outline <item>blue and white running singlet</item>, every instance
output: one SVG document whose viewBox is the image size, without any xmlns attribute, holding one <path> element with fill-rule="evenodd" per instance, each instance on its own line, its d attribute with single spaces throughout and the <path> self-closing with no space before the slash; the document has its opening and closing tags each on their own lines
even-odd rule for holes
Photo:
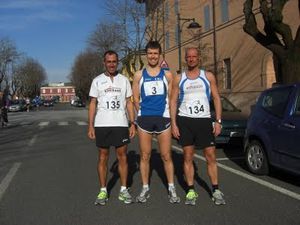
<svg viewBox="0 0 300 225">
<path fill-rule="evenodd" d="M 184 71 L 182 75 L 179 85 L 180 92 L 179 97 L 179 110 L 178 115 L 193 118 L 211 118 L 210 109 L 210 102 L 211 94 L 210 83 L 207 78 L 204 70 L 200 70 L 200 73 L 198 77 L 194 79 L 189 79 Z"/>
<path fill-rule="evenodd" d="M 141 80 L 139 81 L 140 95 L 140 108 L 137 116 L 160 116 L 169 118 L 170 116 L 169 112 L 168 93 L 168 82 L 166 78 L 163 70 L 160 70 L 159 74 L 155 76 L 150 76 L 145 68 L 144 70 L 143 68 Z"/>
</svg>

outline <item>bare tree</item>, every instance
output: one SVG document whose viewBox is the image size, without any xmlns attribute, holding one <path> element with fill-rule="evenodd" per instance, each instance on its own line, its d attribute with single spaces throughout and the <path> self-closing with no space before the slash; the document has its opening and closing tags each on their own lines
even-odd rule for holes
<svg viewBox="0 0 300 225">
<path fill-rule="evenodd" d="M 8 85 L 9 77 L 9 73 L 10 65 L 12 69 L 12 66 L 15 60 L 19 57 L 19 53 L 18 53 L 15 45 L 10 39 L 6 38 L 2 38 L 1 40 L 0 38 L 0 90 L 1 92 L 2 82 L 5 81 L 6 83 L 6 85 Z"/>
<path fill-rule="evenodd" d="M 99 53 L 90 51 L 86 51 L 82 53 L 81 53 L 76 57 L 75 62 L 72 68 L 72 71 L 69 77 L 73 84 L 76 88 L 76 95 L 84 100 L 86 100 L 88 96 L 91 83 L 92 83 L 93 78 L 100 74 L 104 70 L 103 68 L 102 57 L 99 56 Z"/>
<path fill-rule="evenodd" d="M 108 24 L 109 23 L 99 22 L 101 23 L 97 24 L 96 28 L 91 34 L 88 39 L 88 47 L 94 51 L 96 51 L 102 55 L 103 53 L 109 49 L 120 49 L 122 45 L 123 39 L 122 35 L 119 34 L 123 31 L 120 30 L 122 30 L 120 25 L 116 23 Z"/>
<path fill-rule="evenodd" d="M 260 9 L 264 22 L 264 30 L 260 31 L 258 28 L 255 15 L 253 12 L 253 0 L 246 0 L 244 4 L 245 23 L 244 27 L 244 31 L 254 38 L 257 42 L 272 52 L 277 82 L 286 83 L 300 82 L 300 24 L 297 30 L 295 38 L 293 40 L 292 32 L 290 26 L 284 23 L 282 12 L 286 3 L 290 0 L 260 0 Z M 298 0 L 298 8 L 300 14 L 300 0 Z"/>
<path fill-rule="evenodd" d="M 42 66 L 38 61 L 28 57 L 26 59 L 17 66 L 15 74 L 13 78 L 13 80 L 18 87 L 17 88 L 18 93 L 23 97 L 28 97 L 32 98 L 40 94 L 40 88 L 47 78 L 46 72 Z"/>
<path fill-rule="evenodd" d="M 141 57 L 141 53 L 144 46 L 145 26 L 145 10 L 143 5 L 131 0 L 111 0 L 106 2 L 106 9 L 109 15 L 118 25 L 121 29 L 119 35 L 121 38 L 121 45 L 118 49 L 114 49 L 121 55 L 123 66 L 130 78 L 132 77 L 135 71 L 141 69 L 144 65 Z"/>
</svg>

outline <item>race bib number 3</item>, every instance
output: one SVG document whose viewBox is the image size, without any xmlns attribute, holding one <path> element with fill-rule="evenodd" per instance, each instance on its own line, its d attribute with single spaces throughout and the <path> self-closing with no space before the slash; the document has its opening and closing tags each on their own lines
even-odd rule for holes
<svg viewBox="0 0 300 225">
<path fill-rule="evenodd" d="M 159 95 L 163 95 L 164 91 L 164 85 L 162 80 L 157 80 L 159 81 L 149 81 L 144 83 L 144 87 L 145 93 L 146 96 Z"/>
</svg>

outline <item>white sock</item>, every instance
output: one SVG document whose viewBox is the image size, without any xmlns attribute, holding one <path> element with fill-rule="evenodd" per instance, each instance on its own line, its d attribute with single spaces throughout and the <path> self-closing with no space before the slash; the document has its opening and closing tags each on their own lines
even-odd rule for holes
<svg viewBox="0 0 300 225">
<path fill-rule="evenodd" d="M 145 185 L 143 185 L 143 189 L 145 189 L 149 190 L 149 185 L 147 184 Z"/>
<path fill-rule="evenodd" d="M 174 183 L 168 183 L 168 190 L 172 189 L 170 188 L 175 188 Z"/>
<path fill-rule="evenodd" d="M 125 186 L 121 186 L 120 191 L 121 192 L 122 192 L 128 188 Z"/>
<path fill-rule="evenodd" d="M 100 191 L 104 191 L 107 192 L 107 188 L 106 187 L 102 187 L 101 186 Z"/>
</svg>

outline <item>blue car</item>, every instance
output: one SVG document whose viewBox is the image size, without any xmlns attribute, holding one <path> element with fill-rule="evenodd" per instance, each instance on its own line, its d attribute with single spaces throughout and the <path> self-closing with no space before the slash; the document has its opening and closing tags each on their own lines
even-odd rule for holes
<svg viewBox="0 0 300 225">
<path fill-rule="evenodd" d="M 244 147 L 246 163 L 249 170 L 253 173 L 261 175 L 265 175 L 269 173 L 270 165 L 296 174 L 300 174 L 300 83 L 290 85 L 283 85 L 268 89 L 262 92 L 248 120 L 245 137 Z"/>
</svg>

